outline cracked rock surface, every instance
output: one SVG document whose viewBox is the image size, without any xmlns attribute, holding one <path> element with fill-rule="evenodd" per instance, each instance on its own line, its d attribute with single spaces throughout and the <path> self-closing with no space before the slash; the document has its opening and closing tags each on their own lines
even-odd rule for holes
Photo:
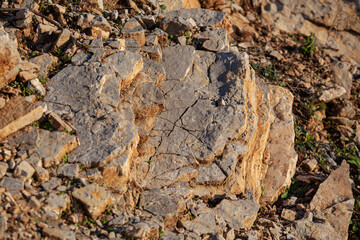
<svg viewBox="0 0 360 240">
<path fill-rule="evenodd" d="M 116 238 L 147 239 L 223 239 L 232 240 L 238 237 L 255 237 L 257 232 L 252 229 L 254 223 L 266 225 L 273 235 L 292 235 L 324 239 L 331 233 L 340 238 L 346 238 L 346 229 L 335 222 L 338 217 L 349 222 L 353 201 L 350 181 L 345 176 L 349 175 L 349 167 L 345 162 L 323 182 L 309 205 L 310 210 L 300 216 L 293 208 L 297 199 L 288 199 L 280 217 L 290 222 L 285 230 L 269 220 L 259 219 L 258 215 L 264 204 L 274 204 L 290 185 L 295 172 L 298 156 L 294 149 L 293 94 L 285 88 L 268 84 L 256 74 L 250 63 L 249 55 L 230 44 L 231 23 L 225 12 L 202 9 L 183 9 L 146 16 L 141 11 L 152 11 L 151 1 L 144 1 L 143 8 L 136 16 L 125 11 L 118 20 L 118 12 L 98 14 L 96 10 L 93 14 L 75 12 L 71 14 L 57 5 L 50 5 L 57 10 L 53 17 L 59 21 L 70 21 L 75 29 L 59 29 L 38 18 L 36 44 L 38 49 L 49 53 L 34 57 L 24 64 L 25 71 L 15 74 L 18 80 L 44 84 L 41 96 L 21 98 L 7 98 L 0 110 L 0 194 L 5 215 L 0 211 L 0 236 L 10 240 L 15 235 L 19 238 L 81 239 Z M 13 233 L 16 228 L 22 229 L 30 221 L 32 230 L 22 235 Z M 27 21 L 16 22 L 18 29 L 30 24 L 28 15 L 24 16 Z M 327 198 L 332 186 L 338 187 L 340 193 Z M 332 229 L 329 234 L 314 232 L 318 229 Z M 6 72 L 0 84 L 10 81 Z M 9 38 L 0 28 L 0 37 Z M 55 71 L 53 65 L 58 61 L 62 61 Z M 305 211 L 305 207 L 296 205 L 301 211 Z M 138 2 L 128 1 L 133 7 Z"/>
</svg>

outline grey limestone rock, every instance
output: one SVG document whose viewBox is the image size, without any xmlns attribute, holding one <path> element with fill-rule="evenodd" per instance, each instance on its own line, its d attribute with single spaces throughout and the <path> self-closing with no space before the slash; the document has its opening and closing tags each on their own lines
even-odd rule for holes
<svg viewBox="0 0 360 240">
<path fill-rule="evenodd" d="M 219 11 L 213 11 L 206 9 L 194 8 L 192 9 L 183 9 L 169 12 L 162 14 L 162 16 L 169 17 L 180 17 L 185 18 L 187 19 L 192 18 L 196 24 L 196 26 L 202 27 L 209 26 L 215 26 L 220 25 L 225 18 L 226 13 Z"/>
<path fill-rule="evenodd" d="M 191 68 L 192 67 L 195 50 L 194 47 L 190 46 L 172 46 L 174 47 L 169 47 L 164 50 L 163 55 L 163 63 L 166 73 L 167 79 L 178 79 L 178 80 L 182 79 L 187 75 Z"/>
<path fill-rule="evenodd" d="M 49 181 L 45 183 L 44 183 L 41 185 L 43 189 L 47 192 L 50 192 L 57 187 L 61 185 L 61 183 L 62 183 L 60 179 L 55 177 L 51 177 Z"/>
<path fill-rule="evenodd" d="M 45 227 L 43 230 L 43 233 L 47 236 L 54 239 L 61 239 L 70 240 L 74 240 L 76 239 L 76 235 L 75 232 L 67 230 L 62 229 L 57 227 L 53 228 L 49 227 Z"/>
<path fill-rule="evenodd" d="M 229 42 L 227 36 L 227 32 L 225 29 L 221 28 L 217 28 L 212 30 L 201 32 L 195 36 L 195 37 L 200 44 L 203 49 L 216 52 L 223 51 L 229 51 Z"/>
<path fill-rule="evenodd" d="M 249 229 L 253 224 L 257 216 L 257 213 L 259 209 L 259 205 L 256 201 L 248 200 L 243 200 L 231 201 L 225 199 L 217 206 L 215 211 L 217 215 L 222 217 L 227 223 L 230 227 L 237 231 L 238 231 L 242 228 L 246 228 Z"/>
<path fill-rule="evenodd" d="M 111 202 L 111 197 L 110 193 L 103 188 L 99 186 L 96 184 L 91 184 L 79 189 L 74 190 L 72 194 L 72 196 L 82 204 L 85 208 L 88 214 L 93 218 L 97 218 L 106 208 Z"/>
<path fill-rule="evenodd" d="M 192 18 L 176 17 L 178 16 L 174 17 L 167 16 L 162 19 L 161 23 L 160 28 L 166 32 L 171 35 L 178 36 L 184 35 L 186 32 L 190 31 L 192 27 L 196 25 L 193 19 Z"/>
<path fill-rule="evenodd" d="M 21 179 L 14 178 L 8 177 L 3 177 L 3 178 L 0 183 L 0 186 L 4 188 L 9 191 L 22 190 L 23 190 L 24 186 L 24 181 Z"/>
<path fill-rule="evenodd" d="M 80 168 L 78 164 L 61 164 L 58 169 L 57 172 L 58 175 L 60 176 L 72 178 L 78 178 L 79 174 L 79 172 Z"/>
<path fill-rule="evenodd" d="M 14 176 L 18 178 L 26 180 L 27 179 L 31 178 L 35 172 L 35 170 L 28 162 L 24 161 L 17 165 L 17 166 L 14 172 Z"/>
</svg>

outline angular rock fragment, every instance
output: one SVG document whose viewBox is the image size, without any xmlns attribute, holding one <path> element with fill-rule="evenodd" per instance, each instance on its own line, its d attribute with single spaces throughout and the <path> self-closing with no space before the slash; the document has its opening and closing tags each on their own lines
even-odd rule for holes
<svg viewBox="0 0 360 240">
<path fill-rule="evenodd" d="M 134 39 L 138 42 L 140 46 L 143 46 L 145 43 L 145 31 L 143 28 L 135 18 L 133 18 L 128 22 L 126 23 L 121 31 L 124 36 L 125 37 L 129 37 Z"/>
<path fill-rule="evenodd" d="M 6 84 L 14 80 L 17 75 L 19 71 L 20 65 L 21 60 L 19 52 L 17 50 L 17 42 L 15 38 L 15 37 L 10 36 L 3 28 L 4 27 L 0 27 L 0 89 L 4 87 L 5 85 Z"/>
<path fill-rule="evenodd" d="M 98 217 L 101 213 L 105 211 L 106 207 L 110 204 L 111 204 L 111 197 L 110 193 L 103 188 L 99 186 L 96 184 L 92 184 L 84 187 L 80 189 L 75 189 L 77 190 L 73 191 L 72 196 L 80 202 L 82 203 L 90 217 L 94 218 L 94 219 Z"/>
<path fill-rule="evenodd" d="M 198 169 L 198 173 L 196 179 L 197 183 L 202 184 L 208 184 L 221 183 L 226 177 L 219 167 L 214 163 L 207 166 L 201 167 Z"/>
<path fill-rule="evenodd" d="M 310 203 L 310 210 L 315 211 L 314 215 L 323 219 L 330 223 L 330 224 L 337 234 L 330 239 L 345 239 L 348 234 L 348 227 L 350 219 L 352 215 L 352 211 L 353 207 L 355 201 L 353 197 L 351 183 L 349 176 L 349 165 L 344 160 L 339 168 L 333 171 L 329 176 L 319 187 L 315 195 Z"/>
<path fill-rule="evenodd" d="M 60 165 L 57 171 L 57 174 L 60 176 L 72 178 L 78 178 L 80 169 L 78 164 L 63 164 L 61 165 Z"/>
<path fill-rule="evenodd" d="M 61 33 L 59 34 L 58 38 L 55 43 L 54 46 L 55 50 L 56 49 L 64 47 L 66 43 L 70 40 L 71 34 L 70 30 L 66 29 L 63 29 Z"/>
<path fill-rule="evenodd" d="M 6 214 L 2 213 L 0 216 L 0 237 L 3 237 L 4 232 L 6 231 L 8 226 L 7 223 L 8 218 L 7 218 Z"/>
<path fill-rule="evenodd" d="M 160 64 L 150 59 L 146 58 L 143 61 L 143 68 L 142 72 L 143 72 L 149 76 L 152 79 L 156 86 L 160 87 L 160 86 L 165 78 L 166 75 L 165 70 L 162 64 Z"/>
<path fill-rule="evenodd" d="M 61 183 L 62 183 L 60 179 L 55 177 L 51 177 L 49 181 L 45 183 L 44 183 L 41 185 L 43 189 L 47 192 L 50 192 L 57 187 L 61 185 Z"/>
<path fill-rule="evenodd" d="M 196 233 L 201 234 L 206 234 L 213 233 L 221 231 L 220 227 L 216 225 L 216 216 L 213 211 L 209 208 L 208 212 L 203 212 L 198 215 L 194 220 L 190 221 L 186 221 L 182 222 L 182 224 L 186 230 Z"/>
<path fill-rule="evenodd" d="M 161 228 L 157 223 L 151 221 L 147 221 L 143 220 L 145 221 L 140 221 L 132 223 L 128 223 L 125 228 L 124 235 L 131 238 L 140 239 L 147 239 L 152 237 L 150 236 L 157 236 Z"/>
<path fill-rule="evenodd" d="M 0 140 L 3 139 L 9 135 L 16 132 L 22 128 L 36 121 L 42 117 L 44 111 L 42 107 L 27 102 L 20 97 L 16 97 L 18 98 L 14 98 L 6 104 L 4 108 L 0 109 Z"/>
<path fill-rule="evenodd" d="M 163 217 L 166 225 L 170 226 L 174 226 L 177 220 L 178 215 L 180 211 L 178 204 L 179 204 L 178 199 L 180 197 L 172 197 L 167 195 L 162 191 L 158 189 L 151 189 L 153 190 L 143 192 L 141 200 L 140 206 L 145 210 L 153 214 L 153 215 L 157 215 Z"/>
<path fill-rule="evenodd" d="M 244 200 L 230 201 L 225 199 L 217 206 L 215 210 L 216 214 L 224 219 L 230 227 L 237 231 L 238 231 L 242 228 L 246 228 L 249 229 L 253 224 L 256 218 L 259 209 L 259 205 L 257 202 L 249 200 Z"/>
<path fill-rule="evenodd" d="M 324 102 L 328 102 L 337 98 L 338 98 L 346 93 L 346 91 L 344 87 L 341 87 L 336 85 L 334 88 L 325 89 L 320 91 L 319 92 L 318 94 L 320 95 L 319 100 Z"/>
<path fill-rule="evenodd" d="M 261 201 L 273 203 L 277 198 L 291 183 L 291 179 L 295 173 L 297 159 L 297 155 L 294 149 L 294 140 L 295 136 L 294 129 L 294 125 L 292 113 L 292 106 L 293 96 L 289 91 L 282 87 L 270 86 L 271 98 L 271 105 L 273 109 L 274 119 L 270 129 L 269 139 L 268 142 L 270 158 L 270 162 L 263 184 L 263 189 L 264 189 Z"/>
<path fill-rule="evenodd" d="M 104 60 L 110 65 L 111 69 L 117 73 L 122 80 L 123 81 L 119 84 L 119 88 L 123 88 L 124 87 L 129 86 L 133 79 L 143 68 L 143 64 L 142 59 L 139 55 L 129 52 L 119 52 L 108 57 Z"/>
<path fill-rule="evenodd" d="M 70 135 L 66 133 L 57 131 L 53 132 L 39 129 L 38 132 L 38 138 L 36 146 L 37 146 L 37 151 L 40 157 L 43 158 L 43 165 L 45 168 L 59 164 L 63 156 L 75 149 L 78 145 L 78 141 L 74 135 Z"/>
<path fill-rule="evenodd" d="M 24 181 L 21 179 L 13 178 L 9 177 L 5 177 L 1 180 L 0 185 L 0 186 L 4 188 L 9 191 L 23 190 L 24 186 Z"/>
<path fill-rule="evenodd" d="M 28 162 L 24 161 L 17 165 L 17 166 L 14 172 L 14 176 L 21 179 L 26 180 L 32 177 L 35 172 L 35 170 Z"/>
<path fill-rule="evenodd" d="M 196 26 L 196 24 L 192 18 L 177 17 L 169 17 L 167 16 L 162 19 L 160 27 L 162 30 L 171 35 L 178 36 L 184 35 L 186 32 L 190 31 L 192 27 Z"/>
<path fill-rule="evenodd" d="M 168 17 L 179 17 L 187 19 L 193 19 L 196 25 L 196 26 L 203 27 L 209 26 L 216 27 L 220 27 L 226 29 L 229 33 L 231 26 L 231 25 L 229 20 L 224 12 L 207 10 L 209 9 L 193 8 L 195 9 L 184 9 L 168 12 L 161 15 L 161 16 Z"/>
<path fill-rule="evenodd" d="M 5 176 L 6 173 L 8 168 L 8 164 L 4 162 L 0 162 L 0 177 L 1 179 L 4 175 Z"/>
<path fill-rule="evenodd" d="M 34 63 L 30 62 L 23 61 L 22 60 L 18 75 L 21 81 L 27 81 L 39 77 L 39 74 L 40 66 Z"/>
<path fill-rule="evenodd" d="M 74 240 L 76 239 L 76 235 L 75 232 L 67 230 L 66 230 L 59 228 L 56 227 L 56 228 L 45 227 L 43 230 L 43 234 L 53 239 L 59 239 L 70 240 Z"/>
<path fill-rule="evenodd" d="M 342 95 L 342 98 L 347 99 L 349 99 L 351 92 L 351 88 L 353 80 L 352 74 L 350 73 L 349 69 L 351 65 L 351 64 L 346 62 L 342 62 L 338 61 L 339 62 L 335 62 L 331 67 L 334 75 L 334 81 L 338 86 L 343 87 L 346 91 L 347 92 Z"/>
<path fill-rule="evenodd" d="M 200 45 L 201 44 L 202 48 L 206 50 L 218 52 L 221 51 L 228 51 L 229 49 L 229 44 L 227 36 L 227 32 L 225 29 L 221 28 L 217 28 L 209 31 L 201 32 L 194 37 L 199 41 Z"/>
<path fill-rule="evenodd" d="M 162 51 L 160 46 L 159 45 L 156 45 L 152 46 L 146 46 L 141 49 L 148 58 L 160 63 L 162 60 Z"/>
</svg>

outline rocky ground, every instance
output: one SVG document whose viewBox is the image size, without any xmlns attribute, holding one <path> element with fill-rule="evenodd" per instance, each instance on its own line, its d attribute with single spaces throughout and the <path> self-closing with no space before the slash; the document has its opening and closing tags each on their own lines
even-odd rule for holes
<svg viewBox="0 0 360 240">
<path fill-rule="evenodd" d="M 17 0 L 1 2 L 0 9 L 0 234 L 3 239 L 246 239 L 357 239 L 360 234 L 360 130 L 358 101 L 360 77 L 359 34 L 359 8 L 354 1 L 290 1 L 235 1 L 215 0 L 193 1 L 141 0 L 135 1 Z"/>
</svg>

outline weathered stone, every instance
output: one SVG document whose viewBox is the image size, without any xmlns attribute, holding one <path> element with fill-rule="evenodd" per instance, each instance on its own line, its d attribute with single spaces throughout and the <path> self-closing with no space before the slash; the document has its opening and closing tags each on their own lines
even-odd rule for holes
<svg viewBox="0 0 360 240">
<path fill-rule="evenodd" d="M 21 97 L 11 99 L 13 100 L 8 102 L 7 103 L 4 108 L 0 109 L 0 140 L 28 125 L 36 121 L 41 118 L 44 110 L 41 106 L 37 106 L 28 102 L 24 101 Z"/>
<path fill-rule="evenodd" d="M 282 61 L 280 60 L 284 59 L 283 55 L 281 55 L 278 51 L 274 50 L 270 52 L 269 55 L 275 58 L 279 61 Z"/>
<path fill-rule="evenodd" d="M 0 109 L 4 107 L 6 103 L 6 100 L 5 99 L 1 97 L 0 100 Z"/>
<path fill-rule="evenodd" d="M 334 88 L 324 89 L 318 92 L 320 93 L 317 93 L 321 96 L 319 96 L 319 100 L 324 102 L 328 102 L 337 98 L 338 98 L 346 93 L 346 91 L 344 87 L 341 87 L 336 85 Z"/>
<path fill-rule="evenodd" d="M 108 41 L 106 43 L 111 47 L 115 49 L 117 49 L 121 51 L 124 51 L 125 49 L 125 39 L 108 39 Z"/>
<path fill-rule="evenodd" d="M 296 211 L 289 209 L 283 209 L 281 213 L 281 217 L 286 220 L 291 221 L 295 220 L 296 215 Z"/>
<path fill-rule="evenodd" d="M 164 48 L 165 47 L 167 46 L 168 40 L 167 33 L 162 30 L 158 28 L 157 28 L 154 30 L 146 36 L 146 44 L 149 45 L 159 45 Z"/>
<path fill-rule="evenodd" d="M 108 223 L 109 226 L 116 226 L 114 227 L 125 225 L 128 221 L 129 223 L 129 216 L 124 210 L 120 215 L 110 220 Z"/>
<path fill-rule="evenodd" d="M 237 231 L 238 231 L 242 228 L 246 228 L 249 229 L 253 224 L 257 216 L 257 213 L 259 209 L 259 205 L 257 202 L 249 200 L 244 200 L 230 201 L 225 199 L 216 207 L 215 211 L 217 215 L 222 217 L 227 223 L 230 227 Z"/>
<path fill-rule="evenodd" d="M 153 190 L 143 192 L 141 199 L 140 206 L 145 210 L 155 215 L 163 217 L 167 226 L 175 226 L 180 210 L 178 206 L 179 203 L 177 198 L 172 197 L 167 195 L 162 191 L 158 189 L 151 189 Z"/>
<path fill-rule="evenodd" d="M 56 114 L 52 112 L 48 115 L 48 117 L 49 121 L 54 128 L 60 131 L 62 131 L 71 134 L 75 133 L 75 131 L 68 123 L 63 120 Z"/>
<path fill-rule="evenodd" d="M 353 79 L 352 75 L 349 70 L 352 64 L 344 62 L 337 61 L 339 62 L 335 62 L 332 66 L 331 65 L 334 76 L 334 82 L 341 87 L 342 87 L 347 91 L 341 96 L 345 99 L 349 99 L 351 94 L 351 88 Z"/>
<path fill-rule="evenodd" d="M 70 197 L 66 194 L 61 194 L 59 195 L 55 193 L 50 193 L 47 199 L 46 198 L 46 202 L 51 209 L 55 211 L 58 215 L 62 213 L 67 207 L 70 202 Z"/>
<path fill-rule="evenodd" d="M 95 16 L 92 14 L 86 13 L 81 15 L 80 15 L 78 19 L 77 26 L 81 28 L 83 30 L 89 27 L 91 22 L 94 18 Z"/>
<path fill-rule="evenodd" d="M 220 230 L 219 226 L 217 226 L 216 221 L 216 216 L 214 212 L 210 209 L 209 208 L 208 212 L 203 212 L 201 213 L 191 221 L 186 221 L 182 222 L 182 223 L 186 230 L 200 234 L 205 234 L 219 232 Z"/>
<path fill-rule="evenodd" d="M 70 135 L 66 133 L 58 131 L 53 132 L 40 129 L 38 131 L 38 138 L 36 146 L 37 146 L 37 151 L 40 157 L 43 158 L 43 166 L 46 168 L 59 164 L 63 156 L 75 149 L 78 145 L 78 141 L 74 135 Z"/>
<path fill-rule="evenodd" d="M 97 16 L 93 18 L 89 24 L 90 28 L 91 27 L 90 31 L 92 36 L 95 38 L 96 38 L 101 35 L 102 38 L 105 39 L 109 38 L 111 30 L 111 27 L 107 20 L 102 16 Z"/>
<path fill-rule="evenodd" d="M 163 11 L 167 12 L 170 11 L 178 10 L 183 8 L 183 0 L 160 0 L 158 1 L 159 6 L 165 6 L 165 9 Z"/>
<path fill-rule="evenodd" d="M 0 186 L 4 188 L 9 191 L 23 190 L 24 186 L 24 181 L 21 179 L 13 178 L 9 177 L 5 177 L 1 180 L 0 185 Z"/>
<path fill-rule="evenodd" d="M 143 68 L 142 72 L 143 72 L 149 76 L 152 79 L 156 86 L 160 87 L 160 86 L 165 78 L 166 75 L 165 70 L 162 64 L 160 64 L 150 59 L 146 58 L 143 61 Z"/>
<path fill-rule="evenodd" d="M 58 169 L 57 172 L 58 175 L 64 177 L 74 178 L 78 178 L 80 169 L 78 164 L 61 164 Z"/>
<path fill-rule="evenodd" d="M 204 184 L 213 181 L 214 183 L 225 182 L 211 188 L 218 193 L 222 193 L 231 191 L 235 194 L 250 189 L 258 200 L 261 194 L 260 180 L 264 173 L 254 169 L 263 168 L 263 155 L 270 125 L 268 117 L 269 103 L 266 86 L 260 81 L 256 83 L 251 74 L 246 55 L 239 53 L 208 53 L 199 51 L 194 54 L 192 69 L 182 81 L 176 80 L 168 76 L 163 82 L 160 88 L 165 93 L 165 110 L 155 118 L 154 126 L 147 141 L 138 148 L 141 153 L 150 157 L 152 163 L 148 167 L 148 160 L 144 161 L 145 165 L 139 165 L 137 172 L 138 178 L 142 179 L 144 185 L 150 187 L 163 187 L 178 181 L 188 182 L 195 177 L 195 193 L 202 196 L 212 194 Z M 210 167 L 216 169 L 219 177 L 215 179 L 212 171 L 204 171 L 208 168 L 202 166 L 203 163 L 208 163 Z M 240 158 L 243 163 L 239 172 L 235 171 Z M 244 85 L 244 95 L 239 94 L 235 89 L 241 89 Z M 253 152 L 254 147 L 260 143 L 261 148 Z M 246 134 L 246 139 L 240 140 L 241 133 Z M 245 71 L 238 79 L 237 71 Z M 245 103 L 252 107 L 245 110 Z M 227 141 L 233 138 L 232 145 Z M 146 177 L 141 177 L 144 171 Z M 170 67 L 168 71 L 173 71 Z M 216 165 L 212 162 L 216 160 Z"/>
<path fill-rule="evenodd" d="M 160 63 L 162 60 L 162 51 L 160 46 L 159 45 L 156 45 L 152 46 L 146 46 L 142 48 L 142 50 L 148 58 Z"/>
<path fill-rule="evenodd" d="M 8 168 L 8 164 L 4 162 L 0 162 L 0 177 L 1 179 L 4 175 L 5 176 L 6 173 Z"/>
<path fill-rule="evenodd" d="M 310 203 L 310 210 L 315 211 L 315 216 L 319 215 L 321 218 L 325 218 L 330 224 L 337 234 L 330 239 L 345 239 L 347 238 L 349 222 L 352 215 L 352 211 L 355 199 L 354 201 L 352 192 L 351 183 L 349 176 L 349 165 L 344 160 L 339 168 L 333 171 L 329 176 L 319 187 L 315 195 Z"/>
<path fill-rule="evenodd" d="M 34 78 L 36 79 L 33 79 L 29 81 L 28 82 L 29 89 L 41 95 L 41 96 L 45 96 L 46 92 L 46 91 L 45 87 L 41 84 L 38 78 Z"/>
<path fill-rule="evenodd" d="M 138 55 L 133 53 L 127 52 L 120 52 L 115 54 L 114 54 L 106 58 L 105 61 L 109 63 L 112 70 L 116 72 L 122 80 L 122 81 L 123 82 L 119 83 L 119 88 L 129 86 L 135 76 L 143 69 L 143 65 L 142 58 Z"/>
<path fill-rule="evenodd" d="M 7 229 L 8 226 L 7 223 L 8 218 L 7 218 L 6 214 L 2 213 L 0 216 L 0 237 L 2 238 L 4 233 Z"/>
<path fill-rule="evenodd" d="M 6 84 L 14 80 L 16 77 L 19 71 L 20 65 L 21 60 L 19 52 L 17 50 L 17 42 L 15 37 L 14 36 L 10 36 L 7 32 L 4 31 L 3 27 L 0 27 L 0 89 L 4 87 L 5 85 Z"/>
<path fill-rule="evenodd" d="M 185 8 L 201 8 L 200 2 L 197 0 L 182 0 L 183 2 L 184 9 Z"/>
<path fill-rule="evenodd" d="M 45 227 L 43 230 L 43 234 L 53 239 L 59 239 L 70 240 L 74 240 L 76 239 L 76 235 L 75 232 L 62 229 L 56 227 L 56 228 Z"/>
<path fill-rule="evenodd" d="M 41 167 L 36 167 L 35 169 L 35 173 L 36 177 L 39 181 L 44 182 L 48 181 L 50 177 L 49 174 L 49 172 L 45 169 Z"/>
<path fill-rule="evenodd" d="M 166 73 L 167 79 L 182 79 L 187 75 L 190 70 L 193 63 L 193 60 L 195 51 L 194 47 L 190 46 L 175 46 L 173 47 L 169 47 L 164 50 L 163 55 L 163 63 Z"/>
<path fill-rule="evenodd" d="M 192 27 L 196 26 L 196 24 L 192 18 L 187 18 L 175 16 L 165 16 L 161 21 L 160 28 L 170 35 L 179 36 L 183 35 L 187 32 L 191 30 Z"/>
<path fill-rule="evenodd" d="M 31 24 L 33 13 L 27 9 L 24 9 L 17 11 L 15 17 L 16 21 L 15 26 L 19 28 L 27 28 Z"/>
<path fill-rule="evenodd" d="M 318 165 L 317 160 L 315 159 L 307 159 L 309 160 L 305 160 L 303 163 L 305 166 L 309 171 L 314 171 Z"/>
<path fill-rule="evenodd" d="M 294 140 L 295 136 L 294 129 L 294 125 L 292 113 L 292 107 L 293 97 L 291 93 L 284 88 L 275 86 L 270 86 L 271 98 L 271 105 L 273 110 L 274 118 L 273 122 L 271 125 L 268 143 L 270 156 L 270 163 L 264 180 L 262 184 L 264 189 L 261 201 L 273 203 L 281 193 L 285 191 L 287 186 L 291 185 L 291 179 L 295 173 L 297 159 L 297 155 L 294 149 Z"/>
<path fill-rule="evenodd" d="M 158 232 L 161 227 L 157 224 L 151 221 L 137 221 L 139 222 L 130 223 L 126 225 L 124 233 L 127 237 L 138 239 L 147 239 L 151 237 L 152 236 L 157 236 Z"/>
<path fill-rule="evenodd" d="M 154 28 L 156 23 L 156 19 L 155 16 L 140 16 L 136 17 L 138 21 L 140 21 L 143 26 L 145 26 L 146 29 L 150 30 Z"/>
<path fill-rule="evenodd" d="M 39 209 L 41 206 L 41 202 L 34 196 L 30 197 L 30 198 L 28 203 L 31 208 L 35 209 Z"/>
<path fill-rule="evenodd" d="M 198 169 L 198 173 L 196 179 L 197 183 L 201 184 L 205 184 L 218 183 L 222 182 L 226 177 L 219 167 L 214 163 L 204 167 L 201 167 Z"/>
<path fill-rule="evenodd" d="M 35 172 L 35 170 L 28 162 L 24 161 L 17 165 L 17 166 L 14 172 L 14 176 L 21 179 L 25 180 L 31 178 Z"/>
<path fill-rule="evenodd" d="M 109 192 L 95 184 L 91 184 L 84 187 L 80 189 L 76 189 L 72 194 L 73 197 L 83 204 L 87 212 L 92 218 L 96 218 L 104 211 L 109 204 L 111 204 L 111 196 Z"/>
<path fill-rule="evenodd" d="M 25 61 L 22 61 L 19 69 L 19 73 L 18 75 L 21 81 L 26 81 L 39 77 L 39 74 L 40 66 L 34 63 Z"/>
<path fill-rule="evenodd" d="M 331 240 L 340 239 L 345 239 L 347 238 L 342 238 L 340 234 L 334 230 L 334 229 L 330 224 L 328 221 L 320 222 L 315 220 L 312 212 L 307 212 L 304 217 L 303 219 L 295 221 L 294 225 L 294 229 L 296 232 L 296 236 L 302 239 L 308 239 L 310 238 L 322 240 L 331 239 Z"/>
<path fill-rule="evenodd" d="M 126 50 L 133 53 L 139 53 L 140 51 L 141 46 L 140 45 L 137 40 L 136 40 L 132 38 L 126 38 L 125 41 Z"/>
<path fill-rule="evenodd" d="M 61 181 L 60 179 L 55 177 L 51 177 L 49 181 L 45 183 L 44 183 L 41 185 L 43 189 L 47 192 L 50 192 L 57 187 L 61 185 Z"/>
<path fill-rule="evenodd" d="M 61 33 L 59 34 L 58 38 L 55 43 L 54 46 L 54 48 L 60 48 L 64 47 L 66 43 L 70 40 L 71 34 L 71 32 L 67 29 L 63 29 Z"/>
<path fill-rule="evenodd" d="M 196 26 L 200 27 L 204 27 L 209 26 L 216 27 L 225 28 L 229 33 L 231 29 L 231 25 L 228 18 L 227 19 L 226 13 L 218 11 L 210 11 L 212 10 L 197 8 L 199 9 L 193 8 L 195 9 L 184 9 L 168 12 L 161 15 L 161 16 L 168 17 L 179 17 L 187 19 L 192 18 L 195 22 Z"/>
<path fill-rule="evenodd" d="M 219 29 L 214 29 L 210 31 L 201 32 L 194 37 L 198 40 L 202 47 L 202 48 L 206 50 L 218 52 L 219 51 L 229 51 L 229 44 L 227 36 L 227 32 L 226 30 L 222 28 L 217 28 Z"/>
<path fill-rule="evenodd" d="M 140 46 L 143 46 L 145 43 L 145 31 L 143 28 L 135 18 L 133 18 L 128 22 L 126 23 L 121 31 L 124 36 L 125 37 L 129 37 L 134 39 L 138 42 Z"/>
<path fill-rule="evenodd" d="M 120 103 L 119 91 L 124 88 L 128 87 L 137 73 L 141 71 L 143 66 L 141 57 L 139 55 L 127 52 L 119 52 L 104 59 L 108 64 L 101 65 L 97 62 L 86 66 L 70 66 L 64 69 L 55 76 L 49 86 L 50 91 L 44 100 L 51 102 L 50 106 L 59 114 L 64 110 L 64 106 L 71 106 L 71 110 L 75 113 L 74 120 L 74 126 L 81 145 L 69 156 L 69 161 L 77 161 L 86 166 L 103 166 L 108 163 L 107 167 L 103 169 L 103 175 L 106 186 L 121 186 L 120 182 L 128 179 L 131 160 L 138 140 L 139 140 L 136 127 L 132 123 L 134 116 L 130 108 L 125 108 L 120 111 L 114 112 L 114 110 Z M 90 117 L 94 114 L 103 117 L 98 119 Z M 72 94 L 73 98 L 69 98 L 67 94 Z M 94 99 L 98 104 L 94 105 Z"/>
</svg>

